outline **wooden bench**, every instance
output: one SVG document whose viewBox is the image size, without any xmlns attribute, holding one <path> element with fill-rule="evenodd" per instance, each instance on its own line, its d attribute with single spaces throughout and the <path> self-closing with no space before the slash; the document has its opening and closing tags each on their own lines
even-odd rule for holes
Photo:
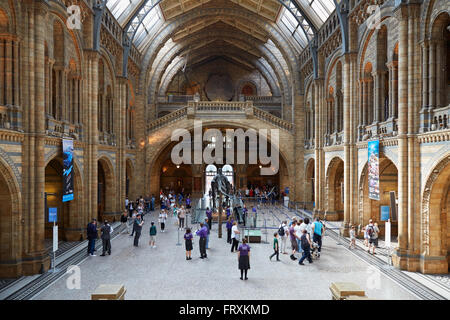
<svg viewBox="0 0 450 320">
<path fill-rule="evenodd" d="M 349 282 L 335 282 L 330 285 L 330 290 L 332 294 L 332 299 L 335 300 L 343 300 L 348 297 L 351 296 L 365 297 L 365 291 L 363 290 L 357 285 L 353 283 Z"/>
<path fill-rule="evenodd" d="M 91 295 L 91 300 L 124 300 L 125 295 L 126 291 L 124 287 L 124 285 L 120 285 L 100 284 L 96 289 Z"/>
</svg>

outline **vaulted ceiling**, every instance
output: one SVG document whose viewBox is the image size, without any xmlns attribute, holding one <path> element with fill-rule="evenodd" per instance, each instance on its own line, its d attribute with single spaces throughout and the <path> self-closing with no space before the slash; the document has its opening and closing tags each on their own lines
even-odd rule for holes
<svg viewBox="0 0 450 320">
<path fill-rule="evenodd" d="M 334 8 L 333 0 L 107 0 L 107 7 L 124 28 L 143 57 L 141 83 L 155 98 L 162 86 L 166 86 L 171 77 L 182 68 L 191 67 L 220 58 L 224 59 L 245 68 L 258 70 L 272 86 L 273 91 L 282 92 L 286 99 L 290 98 L 293 83 L 298 83 L 298 57 L 307 46 L 310 39 Z M 318 7 L 324 9 L 319 12 Z"/>
</svg>

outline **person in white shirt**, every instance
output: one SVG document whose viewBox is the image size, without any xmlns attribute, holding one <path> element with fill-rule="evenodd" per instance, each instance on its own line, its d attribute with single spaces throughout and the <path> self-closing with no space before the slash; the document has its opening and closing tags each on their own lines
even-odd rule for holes
<svg viewBox="0 0 450 320">
<path fill-rule="evenodd" d="M 234 248 L 237 252 L 239 241 L 239 236 L 240 232 L 238 229 L 236 220 L 235 222 L 234 220 L 233 225 L 231 232 L 231 236 L 232 242 L 231 252 L 234 252 Z"/>
<path fill-rule="evenodd" d="M 165 211 L 165 209 L 162 209 L 159 216 L 159 220 L 161 232 L 166 232 L 164 231 L 165 229 L 165 224 L 167 219 L 167 215 Z"/>
<path fill-rule="evenodd" d="M 303 251 L 301 247 L 300 239 L 302 235 L 302 232 L 301 225 L 303 222 L 304 221 L 300 218 L 298 222 L 294 228 L 295 234 L 296 239 L 298 247 L 298 252 L 300 253 L 304 252 Z"/>
</svg>

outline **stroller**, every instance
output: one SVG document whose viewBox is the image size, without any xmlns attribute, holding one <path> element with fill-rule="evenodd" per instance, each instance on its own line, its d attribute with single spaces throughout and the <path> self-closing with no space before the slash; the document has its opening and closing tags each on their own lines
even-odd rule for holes
<svg viewBox="0 0 450 320">
<path fill-rule="evenodd" d="M 315 259 L 316 260 L 320 258 L 320 255 L 318 251 L 319 246 L 318 243 L 314 242 L 311 242 L 311 255 L 312 259 Z"/>
</svg>

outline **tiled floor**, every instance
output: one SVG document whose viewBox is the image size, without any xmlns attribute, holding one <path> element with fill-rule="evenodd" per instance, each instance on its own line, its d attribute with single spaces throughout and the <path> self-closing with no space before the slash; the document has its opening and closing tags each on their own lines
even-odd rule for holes
<svg viewBox="0 0 450 320">
<path fill-rule="evenodd" d="M 288 255 L 281 255 L 281 262 L 269 261 L 269 256 L 272 252 L 272 244 L 251 244 L 251 268 L 248 281 L 240 281 L 236 254 L 231 252 L 225 238 L 217 239 L 217 224 L 214 224 L 207 259 L 199 259 L 198 240 L 196 236 L 192 261 L 186 261 L 184 243 L 177 247 L 177 229 L 173 220 L 169 220 L 167 232 L 163 233 L 158 232 L 156 249 L 148 247 L 148 232 L 151 220 L 157 218 L 155 213 L 151 216 L 147 216 L 140 242 L 140 248 L 132 247 L 133 239 L 124 233 L 112 241 L 112 256 L 100 257 L 90 257 L 80 264 L 81 272 L 81 289 L 68 289 L 66 285 L 67 275 L 59 280 L 34 299 L 90 299 L 90 295 L 99 284 L 124 284 L 127 290 L 126 299 L 237 299 L 320 299 L 331 299 L 329 287 L 332 282 L 345 281 L 354 282 L 364 289 L 369 297 L 380 299 L 416 299 L 416 297 L 353 255 L 329 237 L 324 237 L 322 257 L 311 265 L 306 262 L 304 267 L 290 260 Z M 223 225 L 223 232 L 226 238 L 226 229 Z M 269 241 L 271 236 L 275 230 L 269 232 Z"/>
</svg>

